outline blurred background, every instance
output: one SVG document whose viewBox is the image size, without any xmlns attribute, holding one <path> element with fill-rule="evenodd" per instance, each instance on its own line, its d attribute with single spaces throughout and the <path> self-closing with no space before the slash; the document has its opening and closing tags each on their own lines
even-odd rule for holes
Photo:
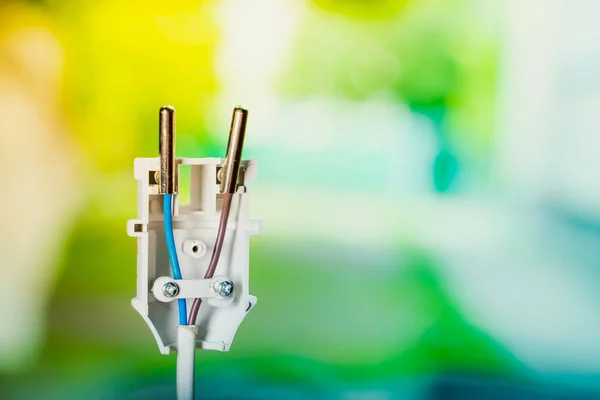
<svg viewBox="0 0 600 400">
<path fill-rule="evenodd" d="M 230 353 L 200 352 L 197 356 L 198 399 L 600 399 L 600 192 L 599 121 L 600 97 L 600 2 L 593 0 L 317 0 L 99 1 L 0 1 L 0 163 L 3 179 L 0 201 L 0 273 L 0 399 L 174 399 L 175 355 L 161 356 L 149 329 L 129 304 L 135 295 L 136 241 L 126 235 L 126 221 L 137 216 L 133 158 L 157 156 L 158 109 L 167 103 L 178 109 L 177 156 L 216 157 L 224 155 L 232 107 L 240 103 L 250 110 L 244 157 L 259 160 L 259 178 L 250 189 L 252 216 L 263 219 L 264 234 L 252 239 L 251 291 L 260 301 L 241 326 Z"/>
</svg>

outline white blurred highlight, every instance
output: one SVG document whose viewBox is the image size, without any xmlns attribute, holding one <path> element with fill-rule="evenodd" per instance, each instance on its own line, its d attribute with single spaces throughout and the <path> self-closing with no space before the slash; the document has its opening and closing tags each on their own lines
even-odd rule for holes
<svg viewBox="0 0 600 400">
<path fill-rule="evenodd" d="M 220 22 L 224 35 L 218 67 L 225 90 L 219 106 L 219 126 L 227 123 L 233 103 L 244 102 L 251 112 L 248 134 L 248 151 L 258 158 L 263 181 L 265 165 L 277 157 L 277 167 L 282 175 L 308 165 L 294 165 L 295 158 L 309 155 L 314 163 L 334 168 L 340 151 L 355 157 L 355 163 L 348 167 L 346 192 L 337 185 L 328 189 L 318 186 L 328 178 L 328 167 L 315 171 L 313 184 L 291 180 L 270 189 L 254 189 L 253 214 L 264 218 L 265 236 L 315 240 L 324 239 L 360 246 L 377 246 L 383 251 L 401 243 L 417 246 L 442 261 L 448 285 L 462 314 L 530 367 L 542 373 L 600 371 L 600 320 L 597 316 L 600 299 L 591 288 L 586 261 L 576 254 L 577 245 L 567 248 L 556 243 L 563 235 L 577 240 L 583 237 L 581 232 L 564 233 L 541 209 L 528 209 L 528 201 L 553 201 L 592 216 L 600 215 L 600 182 L 593 171 L 600 170 L 597 154 L 600 81 L 594 78 L 597 68 L 586 69 L 584 65 L 600 65 L 600 36 L 594 11 L 600 7 L 594 0 L 512 0 L 503 4 L 506 38 L 502 71 L 496 172 L 502 192 L 441 198 L 427 193 L 431 158 L 436 146 L 429 127 L 401 110 L 391 111 L 397 104 L 376 98 L 359 104 L 331 98 L 289 104 L 279 99 L 272 85 L 282 65 L 286 62 L 293 36 L 306 11 L 299 2 L 266 0 L 244 3 L 225 1 Z M 375 190 L 362 189 L 373 175 L 390 173 L 388 183 Z M 509 197 L 516 198 L 518 204 L 510 204 Z"/>
</svg>

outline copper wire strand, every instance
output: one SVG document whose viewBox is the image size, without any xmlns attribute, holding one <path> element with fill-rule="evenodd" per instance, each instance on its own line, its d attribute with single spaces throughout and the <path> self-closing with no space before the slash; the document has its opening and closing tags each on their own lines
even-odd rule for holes
<svg viewBox="0 0 600 400">
<path fill-rule="evenodd" d="M 205 274 L 204 279 L 210 279 L 213 277 L 217 267 L 222 249 L 225 235 L 227 227 L 228 219 L 230 212 L 233 194 L 231 193 L 227 193 L 223 195 L 222 211 L 214 247 L 210 262 Z M 190 311 L 190 315 L 188 324 L 192 325 L 196 324 L 198 312 L 202 302 L 202 298 L 196 298 L 193 302 Z"/>
</svg>

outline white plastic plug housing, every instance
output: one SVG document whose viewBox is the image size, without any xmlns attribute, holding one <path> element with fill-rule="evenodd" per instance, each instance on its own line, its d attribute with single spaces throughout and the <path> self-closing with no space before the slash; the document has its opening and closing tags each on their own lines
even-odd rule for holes
<svg viewBox="0 0 600 400">
<path fill-rule="evenodd" d="M 130 236 L 137 238 L 137 294 L 131 303 L 149 326 L 162 353 L 167 354 L 176 349 L 178 318 L 177 301 L 167 302 L 157 300 L 152 291 L 155 281 L 162 277 L 172 277 L 165 237 L 163 213 L 163 196 L 159 195 L 154 173 L 159 169 L 159 158 L 137 158 L 134 163 L 134 174 L 138 184 L 138 218 L 128 221 L 127 231 Z M 257 299 L 249 294 L 249 236 L 260 234 L 262 229 L 261 221 L 248 218 L 247 185 L 257 174 L 256 161 L 245 160 L 241 163 L 237 191 L 233 197 L 224 243 L 215 275 L 228 277 L 234 283 L 234 295 L 226 302 L 212 298 L 202 302 L 197 320 L 196 348 L 228 351 L 238 328 L 248 312 L 256 303 Z M 222 200 L 217 179 L 217 170 L 224 160 L 219 158 L 177 158 L 177 170 L 180 165 L 190 165 L 190 204 L 180 204 L 178 195 L 173 195 L 173 231 L 183 280 L 202 280 L 210 260 L 216 237 L 221 211 Z M 186 300 L 188 316 L 193 298 Z"/>
</svg>

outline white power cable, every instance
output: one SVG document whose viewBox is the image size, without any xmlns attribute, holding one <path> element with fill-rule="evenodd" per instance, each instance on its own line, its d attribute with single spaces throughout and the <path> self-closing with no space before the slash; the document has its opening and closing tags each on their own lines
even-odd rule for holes
<svg viewBox="0 0 600 400">
<path fill-rule="evenodd" d="M 194 400 L 195 388 L 195 355 L 197 328 L 195 325 L 179 325 L 177 328 L 177 370 L 176 374 L 177 396 L 177 400 Z"/>
</svg>

